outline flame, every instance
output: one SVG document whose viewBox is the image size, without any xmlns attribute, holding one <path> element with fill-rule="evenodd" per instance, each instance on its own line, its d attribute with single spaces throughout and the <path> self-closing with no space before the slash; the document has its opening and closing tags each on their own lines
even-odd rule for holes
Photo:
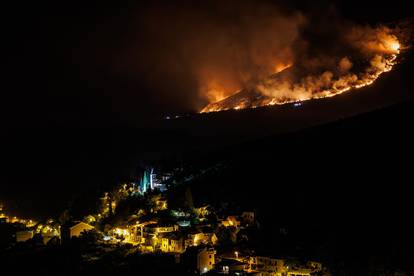
<svg viewBox="0 0 414 276">
<path fill-rule="evenodd" d="M 211 87 L 213 88 L 208 89 L 206 93 L 207 99 L 210 101 L 215 102 L 220 101 L 226 98 L 226 94 L 227 96 L 228 94 L 223 88 L 217 87 Z"/>
<path fill-rule="evenodd" d="M 278 63 L 280 64 L 276 64 L 274 68 L 274 72 L 272 73 L 276 74 L 281 72 L 291 67 L 292 65 L 293 67 L 293 63 Z"/>
<path fill-rule="evenodd" d="M 394 41 L 389 44 L 389 49 L 390 49 L 395 52 L 399 52 L 399 51 L 401 47 L 400 43 L 398 41 Z"/>
<path fill-rule="evenodd" d="M 283 80 L 270 77 L 262 81 L 256 85 L 255 89 L 258 93 L 259 100 L 243 98 L 233 102 L 224 100 L 207 105 L 200 113 L 216 112 L 233 109 L 238 110 L 246 108 L 254 108 L 264 106 L 280 105 L 311 100 L 332 97 L 350 91 L 371 85 L 384 73 L 391 71 L 396 64 L 402 47 L 401 43 L 395 35 L 391 34 L 390 30 L 386 28 L 380 28 L 373 37 L 365 38 L 364 32 L 357 32 L 358 39 L 355 39 L 355 34 L 352 34 L 356 46 L 362 52 L 367 53 L 370 57 L 366 68 L 360 72 L 352 72 L 353 64 L 347 56 L 339 60 L 338 65 L 340 73 L 334 73 L 328 70 L 319 75 L 309 75 L 303 78 L 299 81 L 293 83 L 285 79 Z M 292 64 L 277 65 L 274 72 L 278 73 L 292 66 Z"/>
<path fill-rule="evenodd" d="M 222 100 L 235 93 L 239 92 L 239 87 L 236 85 L 232 83 L 222 83 L 215 79 L 212 79 L 206 82 L 207 84 L 202 86 L 201 89 L 202 94 L 206 97 L 209 102 L 217 102 Z"/>
</svg>

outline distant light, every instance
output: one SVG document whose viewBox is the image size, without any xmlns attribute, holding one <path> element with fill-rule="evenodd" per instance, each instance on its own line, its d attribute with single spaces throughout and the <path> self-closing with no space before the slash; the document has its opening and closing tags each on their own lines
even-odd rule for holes
<svg viewBox="0 0 414 276">
<path fill-rule="evenodd" d="M 166 116 L 165 118 L 166 120 L 170 120 L 172 118 L 170 116 Z"/>
<path fill-rule="evenodd" d="M 103 239 L 104 241 L 108 241 L 112 238 L 108 236 L 104 236 Z"/>
<path fill-rule="evenodd" d="M 186 220 L 184 221 L 178 221 L 177 224 L 182 227 L 187 227 L 191 225 L 191 222 Z"/>
<path fill-rule="evenodd" d="M 304 104 L 301 102 L 297 102 L 292 105 L 295 107 L 300 107 Z"/>
</svg>

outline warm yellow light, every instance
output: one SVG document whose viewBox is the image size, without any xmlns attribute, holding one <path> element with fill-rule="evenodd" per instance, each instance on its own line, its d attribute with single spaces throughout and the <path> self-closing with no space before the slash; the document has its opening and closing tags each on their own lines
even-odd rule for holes
<svg viewBox="0 0 414 276">
<path fill-rule="evenodd" d="M 199 239 L 198 235 L 195 235 L 194 238 L 194 246 L 197 246 L 198 245 L 198 241 Z"/>
<path fill-rule="evenodd" d="M 118 228 L 114 229 L 115 234 L 122 236 L 128 236 L 130 234 L 128 230 L 126 229 L 125 229 Z"/>
<path fill-rule="evenodd" d="M 401 46 L 398 42 L 392 42 L 392 44 L 391 42 L 389 46 L 390 48 L 390 49 L 396 52 L 398 52 L 400 50 Z"/>
</svg>

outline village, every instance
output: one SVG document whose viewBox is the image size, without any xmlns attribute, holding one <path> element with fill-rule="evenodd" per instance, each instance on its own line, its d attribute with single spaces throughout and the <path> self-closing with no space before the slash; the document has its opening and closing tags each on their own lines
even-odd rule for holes
<svg viewBox="0 0 414 276">
<path fill-rule="evenodd" d="M 150 255 L 163 255 L 171 257 L 177 265 L 180 265 L 193 274 L 261 275 L 294 276 L 327 275 L 328 271 L 320 262 L 312 260 L 300 260 L 293 257 L 264 255 L 257 252 L 249 244 L 251 237 L 250 233 L 257 232 L 258 224 L 255 211 L 251 210 L 245 210 L 234 212 L 225 208 L 217 209 L 210 205 L 194 206 L 190 190 L 185 188 L 181 206 L 170 207 L 166 193 L 171 187 L 167 183 L 172 174 L 156 174 L 152 168 L 144 172 L 138 183 L 126 183 L 119 185 L 111 192 L 105 192 L 99 200 L 97 212 L 86 215 L 82 220 L 74 220 L 63 215 L 59 220 L 50 219 L 43 223 L 38 223 L 32 220 L 22 220 L 7 217 L 7 222 L 4 218 L 2 223 L 12 223 L 21 225 L 15 233 L 16 244 L 27 243 L 36 239 L 39 243 L 45 245 L 51 244 L 63 245 L 90 235 L 95 235 L 97 244 L 115 248 L 119 246 L 130 246 L 135 254 Z M 4 213 L 1 217 L 6 218 Z"/>
</svg>

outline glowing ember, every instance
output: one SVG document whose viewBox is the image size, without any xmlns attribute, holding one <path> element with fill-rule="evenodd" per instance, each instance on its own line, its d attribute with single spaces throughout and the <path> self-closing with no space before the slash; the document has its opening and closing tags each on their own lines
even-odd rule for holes
<svg viewBox="0 0 414 276">
<path fill-rule="evenodd" d="M 223 100 L 209 104 L 200 113 L 216 112 L 227 110 L 238 110 L 248 108 L 255 108 L 264 106 L 279 105 L 290 103 L 302 102 L 307 100 L 331 97 L 356 89 L 371 85 L 384 73 L 392 70 L 397 61 L 401 48 L 401 44 L 398 39 L 389 28 L 383 27 L 372 30 L 370 35 L 365 34 L 363 29 L 352 30 L 348 36 L 350 43 L 361 54 L 351 57 L 342 57 L 336 59 L 336 68 L 328 67 L 321 73 L 313 73 L 309 72 L 299 77 L 293 78 L 291 76 L 296 74 L 295 65 L 279 65 L 275 66 L 276 73 L 265 79 L 256 83 L 254 88 L 245 89 L 239 91 L 235 94 Z M 359 65 L 354 67 L 354 63 Z"/>
</svg>

